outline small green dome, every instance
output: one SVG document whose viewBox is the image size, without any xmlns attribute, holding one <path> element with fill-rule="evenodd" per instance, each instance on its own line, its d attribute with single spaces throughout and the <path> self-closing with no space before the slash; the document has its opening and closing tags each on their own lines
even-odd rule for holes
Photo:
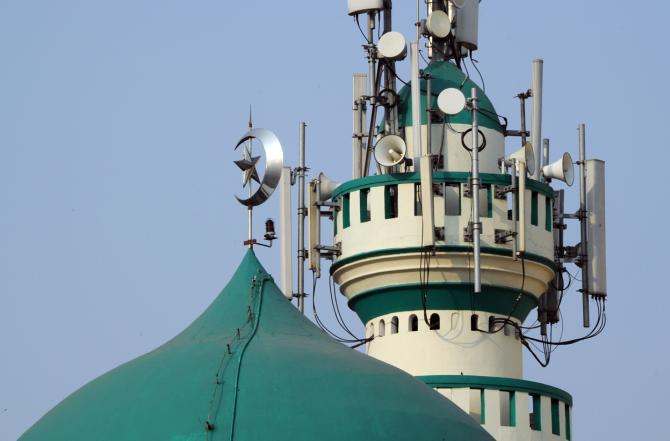
<svg viewBox="0 0 670 441">
<path fill-rule="evenodd" d="M 492 440 L 490 436 L 464 412 L 420 381 L 397 369 L 335 342 L 318 329 L 289 303 L 260 264 L 253 252 L 249 251 L 227 286 L 206 311 L 182 333 L 156 350 L 116 368 L 76 391 L 43 417 L 21 437 L 21 441 L 68 440 L 124 441 L 287 440 L 427 440 Z"/>
<path fill-rule="evenodd" d="M 494 106 L 480 87 L 469 78 L 453 63 L 446 61 L 436 61 L 430 63 L 424 71 L 432 76 L 431 86 L 432 90 L 432 108 L 437 110 L 437 97 L 442 90 L 449 88 L 456 88 L 462 91 L 466 98 L 471 98 L 471 88 L 476 87 L 480 110 L 478 121 L 479 125 L 502 132 L 503 129 L 498 120 Z M 399 92 L 399 127 L 412 126 L 411 86 L 405 85 Z M 472 125 L 472 120 L 470 111 L 465 110 L 448 118 L 449 123 Z M 427 91 L 426 80 L 422 79 L 420 83 L 421 87 L 422 124 L 426 124 L 426 95 Z"/>
</svg>

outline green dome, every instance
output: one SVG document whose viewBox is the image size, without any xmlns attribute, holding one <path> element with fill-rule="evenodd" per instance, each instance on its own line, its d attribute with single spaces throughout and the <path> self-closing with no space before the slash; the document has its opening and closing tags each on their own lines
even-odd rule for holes
<svg viewBox="0 0 670 441">
<path fill-rule="evenodd" d="M 21 437 L 21 441 L 69 440 L 123 441 L 310 440 L 488 440 L 492 439 L 474 420 L 442 396 L 408 374 L 335 342 L 299 313 L 284 297 L 250 250 L 228 285 L 207 310 L 182 333 L 156 350 L 116 368 L 76 391 L 43 417 Z"/>
<path fill-rule="evenodd" d="M 502 132 L 503 129 L 499 122 L 493 105 L 483 91 L 470 79 L 453 63 L 446 61 L 436 61 L 429 64 L 424 71 L 432 75 L 431 87 L 432 91 L 432 108 L 437 109 L 437 97 L 442 90 L 449 88 L 456 88 L 461 90 L 466 98 L 471 98 L 471 88 L 476 87 L 480 110 L 478 121 L 479 125 Z M 408 84 L 399 90 L 399 126 L 404 127 L 413 125 L 412 118 L 411 88 Z M 472 120 L 470 111 L 465 110 L 448 118 L 449 123 L 472 125 Z M 422 79 L 420 83 L 421 87 L 422 124 L 426 124 L 426 80 Z"/>
</svg>

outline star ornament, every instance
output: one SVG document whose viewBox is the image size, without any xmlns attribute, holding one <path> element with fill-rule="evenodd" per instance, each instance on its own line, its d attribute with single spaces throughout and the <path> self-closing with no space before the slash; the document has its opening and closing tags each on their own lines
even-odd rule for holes
<svg viewBox="0 0 670 441">
<path fill-rule="evenodd" d="M 251 179 L 255 181 L 260 185 L 260 180 L 257 171 L 256 166 L 259 160 L 260 160 L 260 156 L 247 156 L 245 153 L 245 157 L 242 159 L 233 162 L 242 170 L 243 174 L 243 187 L 246 187 Z"/>
<path fill-rule="evenodd" d="M 235 149 L 245 144 L 242 159 L 233 162 L 243 171 L 243 184 L 249 188 L 256 187 L 252 193 L 245 198 L 235 197 L 241 204 L 250 207 L 255 207 L 265 202 L 272 194 L 277 187 L 282 176 L 283 164 L 283 153 L 280 142 L 274 133 L 267 129 L 257 128 L 249 130 L 245 135 L 244 134 L 236 144 Z M 251 155 L 251 140 L 257 140 L 263 147 L 263 155 L 256 157 Z M 262 178 L 260 178 L 257 170 L 259 162 L 261 158 L 265 159 L 265 164 Z M 255 186 L 251 183 L 252 179 L 260 185 Z"/>
</svg>

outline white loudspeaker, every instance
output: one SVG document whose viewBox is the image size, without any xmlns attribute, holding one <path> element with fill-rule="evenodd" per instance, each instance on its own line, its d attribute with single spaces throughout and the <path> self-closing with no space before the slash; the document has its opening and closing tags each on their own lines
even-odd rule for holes
<svg viewBox="0 0 670 441">
<path fill-rule="evenodd" d="M 510 160 L 517 160 L 524 161 L 526 164 L 527 170 L 530 171 L 534 170 L 535 164 L 535 159 L 533 151 L 532 143 L 526 143 L 522 148 L 516 151 L 507 157 Z"/>
<path fill-rule="evenodd" d="M 569 153 L 565 152 L 559 160 L 547 165 L 542 168 L 542 174 L 547 179 L 557 179 L 563 181 L 570 187 L 574 181 L 574 167 L 572 159 Z"/>
<path fill-rule="evenodd" d="M 406 153 L 406 145 L 404 141 L 400 136 L 394 135 L 388 135 L 381 138 L 377 143 L 374 149 L 374 153 L 375 159 L 380 166 L 390 167 L 398 164 L 404 160 Z"/>
<path fill-rule="evenodd" d="M 331 198 L 332 195 L 335 190 L 341 183 L 328 178 L 322 171 L 319 175 L 320 191 L 321 201 L 325 201 Z"/>
</svg>

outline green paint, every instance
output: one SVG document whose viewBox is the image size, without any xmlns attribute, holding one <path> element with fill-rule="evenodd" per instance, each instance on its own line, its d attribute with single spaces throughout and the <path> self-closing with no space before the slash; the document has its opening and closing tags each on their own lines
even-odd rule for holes
<svg viewBox="0 0 670 441">
<path fill-rule="evenodd" d="M 336 208 L 334 208 L 333 211 L 333 234 L 335 237 L 338 233 L 338 224 L 339 210 Z M 332 199 L 335 200 L 335 198 Z"/>
<path fill-rule="evenodd" d="M 570 411 L 570 407 L 571 406 L 566 403 L 564 404 L 565 408 L 565 421 L 566 439 L 569 441 L 571 440 L 571 426 Z"/>
<path fill-rule="evenodd" d="M 350 194 L 346 194 L 344 195 L 343 196 L 343 229 L 349 228 L 350 224 Z"/>
<path fill-rule="evenodd" d="M 537 396 L 547 396 L 561 401 L 571 406 L 573 400 L 571 395 L 567 392 L 561 389 L 541 383 L 526 380 L 502 377 L 475 376 L 469 375 L 437 375 L 433 376 L 419 376 L 417 378 L 434 388 L 484 388 L 482 389 L 522 392 Z"/>
<path fill-rule="evenodd" d="M 546 196 L 545 197 L 545 230 L 551 232 L 553 227 L 552 222 L 552 199 Z"/>
<path fill-rule="evenodd" d="M 551 416 L 552 434 L 556 435 L 560 435 L 560 418 L 559 405 L 559 401 L 555 399 L 551 399 Z"/>
<path fill-rule="evenodd" d="M 486 213 L 482 216 L 489 218 L 491 218 L 493 214 L 493 193 L 494 191 L 492 186 L 491 185 L 487 185 L 486 187 L 485 185 L 486 197 L 487 204 L 486 209 Z"/>
<path fill-rule="evenodd" d="M 446 61 L 438 61 L 429 63 L 424 72 L 432 75 L 432 108 L 437 109 L 437 97 L 441 91 L 447 88 L 459 88 L 468 99 L 471 95 L 471 91 L 473 87 L 477 88 L 478 103 L 480 110 L 478 114 L 478 122 L 480 126 L 492 129 L 502 133 L 503 129 L 498 120 L 494 107 L 484 92 L 459 69 L 453 64 Z M 411 91 L 410 86 L 404 86 L 399 92 L 398 120 L 401 128 L 413 125 L 412 116 Z M 448 123 L 455 124 L 472 125 L 471 112 L 465 109 L 456 115 L 448 117 Z M 421 124 L 427 124 L 426 107 L 426 81 L 422 78 L 420 82 L 421 94 Z"/>
<path fill-rule="evenodd" d="M 370 212 L 368 208 L 368 203 L 369 189 L 361 189 L 359 193 L 359 197 L 360 205 L 359 203 L 360 222 L 362 223 L 370 221 Z"/>
<path fill-rule="evenodd" d="M 399 248 L 381 249 L 354 255 L 339 259 L 330 266 L 330 273 L 333 274 L 336 270 L 345 265 L 362 260 L 374 257 L 415 253 L 420 253 L 423 249 L 420 247 L 408 247 L 404 248 Z M 435 252 L 453 252 L 472 253 L 472 247 L 461 245 L 439 245 L 434 247 Z M 546 266 L 555 271 L 556 269 L 555 262 L 542 256 L 537 255 L 530 253 L 525 253 L 524 257 L 526 261 L 532 261 Z M 482 247 L 481 250 L 482 255 L 488 254 L 508 257 L 512 257 L 512 250 L 504 248 Z"/>
<path fill-rule="evenodd" d="M 367 440 L 414 439 L 429 441 L 445 439 L 456 440 L 493 440 L 478 424 L 448 400 L 408 374 L 334 341 L 296 310 L 286 299 L 250 249 L 228 285 L 205 312 L 180 334 L 162 346 L 101 376 L 75 392 L 44 416 L 21 437 L 21 441 L 144 441 L 155 440 L 176 441 L 327 440 Z M 296 409 L 300 409 L 300 424 L 295 423 Z M 206 432 L 205 421 L 213 425 L 213 431 Z"/>
<path fill-rule="evenodd" d="M 538 193 L 534 191 L 531 194 L 531 224 L 535 226 L 537 226 L 539 222 L 538 217 L 539 217 L 538 210 L 539 212 L 538 205 Z"/>
<path fill-rule="evenodd" d="M 518 290 L 498 286 L 482 285 L 482 292 L 476 295 L 472 293 L 473 285 L 469 283 L 433 283 L 428 285 L 427 292 L 427 309 L 434 310 L 448 310 L 485 311 L 506 316 L 513 312 L 512 316 L 523 321 L 532 309 L 537 306 L 536 298 L 525 291 L 515 309 L 516 300 L 519 294 Z M 384 315 L 405 311 L 414 311 L 423 309 L 421 290 L 421 284 L 413 284 L 389 286 L 364 292 L 353 297 L 348 303 L 350 308 L 356 312 L 363 322 L 367 322 L 372 319 Z"/>
<path fill-rule="evenodd" d="M 333 200 L 342 195 L 365 188 L 370 188 L 380 186 L 416 183 L 421 183 L 420 172 L 412 172 L 410 173 L 400 173 L 377 175 L 351 180 L 343 183 L 337 187 L 332 196 Z M 433 173 L 433 183 L 439 183 L 443 182 L 450 183 L 467 183 L 472 175 L 468 172 L 451 172 L 437 171 Z M 498 186 L 505 186 L 511 184 L 511 176 L 502 174 L 482 173 L 480 177 L 482 184 L 490 184 Z M 527 179 L 527 188 L 549 197 L 553 198 L 554 192 L 550 186 L 544 183 L 531 179 Z"/>
<path fill-rule="evenodd" d="M 486 411 L 485 394 L 485 390 L 481 388 L 480 393 L 480 403 L 481 409 L 480 420 L 480 424 L 485 424 L 486 420 Z"/>
<path fill-rule="evenodd" d="M 541 404 L 541 395 L 531 395 L 532 399 L 533 412 L 532 415 L 531 428 L 536 431 L 542 431 Z"/>
<path fill-rule="evenodd" d="M 516 412 L 516 392 L 514 391 L 509 391 L 509 399 L 510 421 L 510 425 L 511 427 L 515 427 L 517 423 Z"/>
</svg>

